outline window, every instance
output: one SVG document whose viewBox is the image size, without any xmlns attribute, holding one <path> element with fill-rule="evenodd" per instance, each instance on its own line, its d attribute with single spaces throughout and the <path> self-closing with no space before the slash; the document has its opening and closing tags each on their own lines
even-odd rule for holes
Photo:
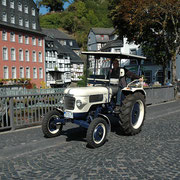
<svg viewBox="0 0 180 180">
<path fill-rule="evenodd" d="M 36 9 L 32 8 L 32 16 L 35 16 L 35 10 Z"/>
<path fill-rule="evenodd" d="M 42 39 L 40 37 L 38 40 L 38 46 L 42 46 Z"/>
<path fill-rule="evenodd" d="M 19 19 L 19 25 L 22 26 L 23 26 L 23 20 L 21 16 Z"/>
<path fill-rule="evenodd" d="M 28 67 L 26 67 L 26 78 L 30 78 L 30 68 Z"/>
<path fill-rule="evenodd" d="M 43 53 L 39 52 L 39 62 L 42 62 L 42 54 Z"/>
<path fill-rule="evenodd" d="M 6 0 L 2 0 L 2 5 L 6 6 L 7 4 Z"/>
<path fill-rule="evenodd" d="M 34 37 L 32 37 L 32 45 L 36 45 L 36 38 Z"/>
<path fill-rule="evenodd" d="M 29 28 L 29 22 L 26 18 L 25 23 L 25 27 Z"/>
<path fill-rule="evenodd" d="M 163 71 L 159 70 L 156 76 L 156 80 L 160 82 L 159 83 L 163 84 Z"/>
<path fill-rule="evenodd" d="M 23 50 L 21 48 L 19 51 L 19 61 L 23 61 Z"/>
<path fill-rule="evenodd" d="M 8 67 L 5 66 L 3 69 L 3 73 L 4 79 L 8 79 L 9 78 L 8 73 L 9 75 L 8 71 Z"/>
<path fill-rule="evenodd" d="M 13 47 L 11 50 L 11 60 L 13 61 L 17 60 L 16 59 L 15 49 Z"/>
<path fill-rule="evenodd" d="M 7 13 L 5 12 L 3 12 L 2 19 L 2 21 L 7 22 Z"/>
<path fill-rule="evenodd" d="M 33 78 L 36 79 L 37 79 L 37 68 L 33 68 Z"/>
<path fill-rule="evenodd" d="M 29 59 L 29 51 L 27 49 L 25 52 L 25 61 L 27 61 L 28 63 Z"/>
<path fill-rule="evenodd" d="M 3 60 L 8 60 L 8 49 L 5 47 L 3 47 Z"/>
<path fill-rule="evenodd" d="M 14 0 L 11 0 L 10 3 L 10 8 L 14 9 Z"/>
<path fill-rule="evenodd" d="M 18 4 L 18 10 L 21 11 L 22 11 L 22 5 L 20 1 Z"/>
<path fill-rule="evenodd" d="M 43 69 L 41 68 L 39 68 L 39 79 L 43 79 Z"/>
<path fill-rule="evenodd" d="M 18 39 L 19 43 L 23 43 L 23 36 L 20 34 L 19 33 Z"/>
<path fill-rule="evenodd" d="M 32 61 L 35 62 L 36 62 L 36 53 L 37 52 L 33 51 L 33 56 Z"/>
<path fill-rule="evenodd" d="M 11 20 L 10 20 L 12 24 L 15 24 L 15 16 L 13 15 L 11 15 Z"/>
<path fill-rule="evenodd" d="M 27 15 L 28 13 L 28 6 L 26 4 L 24 7 L 24 11 Z"/>
<path fill-rule="evenodd" d="M 69 41 L 69 45 L 72 46 L 73 46 L 73 42 L 71 41 Z"/>
<path fill-rule="evenodd" d="M 7 33 L 4 29 L 2 32 L 2 40 L 6 41 L 7 39 Z"/>
<path fill-rule="evenodd" d="M 32 29 L 36 29 L 36 23 L 34 22 L 32 22 Z"/>
<path fill-rule="evenodd" d="M 10 40 L 11 42 L 15 42 L 15 34 L 16 33 L 12 32 L 10 34 Z"/>
<path fill-rule="evenodd" d="M 25 44 L 29 44 L 29 38 L 26 34 L 25 39 Z"/>
<path fill-rule="evenodd" d="M 12 79 L 16 79 L 16 67 L 12 67 Z"/>
<path fill-rule="evenodd" d="M 20 67 L 20 78 L 24 78 L 24 68 L 22 67 Z"/>
</svg>

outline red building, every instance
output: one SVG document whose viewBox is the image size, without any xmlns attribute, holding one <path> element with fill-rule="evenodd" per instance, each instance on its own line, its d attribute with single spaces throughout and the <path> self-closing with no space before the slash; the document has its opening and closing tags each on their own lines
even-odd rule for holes
<svg viewBox="0 0 180 180">
<path fill-rule="evenodd" d="M 37 87 L 40 87 L 42 81 L 45 81 L 45 67 L 44 58 L 45 50 L 44 35 L 41 30 L 39 23 L 39 14 L 35 4 L 32 0 L 2 0 L 0 6 L 1 11 L 0 24 L 0 79 L 9 79 L 26 78 L 30 78 L 32 83 L 35 83 Z"/>
</svg>

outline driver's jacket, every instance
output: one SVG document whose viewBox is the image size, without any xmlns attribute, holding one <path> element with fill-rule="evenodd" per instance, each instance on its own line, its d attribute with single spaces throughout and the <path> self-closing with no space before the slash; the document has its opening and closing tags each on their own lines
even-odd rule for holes
<svg viewBox="0 0 180 180">
<path fill-rule="evenodd" d="M 121 77 L 119 77 L 120 73 L 120 67 L 116 69 L 112 69 L 111 76 L 111 78 L 119 78 L 119 87 L 123 88 L 127 86 L 126 77 L 129 78 L 133 79 L 131 80 L 137 79 L 141 78 L 140 77 L 134 73 L 125 68 L 123 68 L 125 71 L 125 76 Z"/>
</svg>

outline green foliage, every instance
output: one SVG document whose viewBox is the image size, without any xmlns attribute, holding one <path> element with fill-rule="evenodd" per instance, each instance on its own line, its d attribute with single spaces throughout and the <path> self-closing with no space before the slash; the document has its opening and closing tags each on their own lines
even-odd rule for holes
<svg viewBox="0 0 180 180">
<path fill-rule="evenodd" d="M 164 62 L 171 61 L 172 65 L 172 81 L 175 82 L 176 80 L 176 56 L 180 51 L 180 1 L 174 0 L 159 1 L 153 0 L 120 0 L 122 1 L 115 0 L 111 0 L 111 7 L 110 5 L 111 12 L 111 16 L 114 25 L 116 29 L 120 36 L 126 36 L 130 42 L 135 41 L 135 43 L 146 47 L 145 49 L 151 48 L 151 50 L 147 53 L 151 52 L 155 58 L 158 63 L 163 64 Z"/>
<path fill-rule="evenodd" d="M 50 13 L 52 11 L 56 11 L 54 12 L 58 11 L 62 11 L 65 9 L 63 8 L 64 2 L 67 2 L 67 0 L 42 0 L 38 2 L 38 5 L 42 6 L 40 5 L 42 5 L 46 7 L 47 8 L 49 8 Z"/>
<path fill-rule="evenodd" d="M 110 18 L 108 16 L 109 12 L 108 8 L 109 2 L 108 0 L 101 1 L 103 0 L 87 0 L 85 1 L 81 0 L 77 0 L 79 1 L 75 1 L 64 11 L 59 13 L 47 14 L 43 16 L 40 16 L 40 21 L 41 27 L 48 28 L 62 28 L 68 31 L 72 34 L 73 34 L 80 47 L 84 49 L 86 49 L 87 42 L 87 38 L 90 28 L 95 27 L 112 27 L 112 23 Z"/>
</svg>

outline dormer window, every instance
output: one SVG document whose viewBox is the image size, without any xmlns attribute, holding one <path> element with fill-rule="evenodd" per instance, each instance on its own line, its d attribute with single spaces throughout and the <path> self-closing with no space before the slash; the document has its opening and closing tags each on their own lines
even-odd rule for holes
<svg viewBox="0 0 180 180">
<path fill-rule="evenodd" d="M 10 3 L 10 8 L 14 9 L 14 0 L 11 0 Z"/>
<path fill-rule="evenodd" d="M 24 11 L 27 15 L 28 13 L 28 6 L 26 4 L 24 7 Z"/>
<path fill-rule="evenodd" d="M 4 22 L 7 22 L 7 13 L 5 12 L 3 12 L 2 19 Z"/>
<path fill-rule="evenodd" d="M 20 16 L 19 21 L 19 25 L 22 26 L 23 26 L 23 20 Z"/>
<path fill-rule="evenodd" d="M 18 10 L 21 11 L 22 11 L 22 5 L 20 1 L 18 4 Z"/>
<path fill-rule="evenodd" d="M 11 23 L 14 24 L 15 24 L 15 16 L 13 15 L 11 15 Z"/>
<path fill-rule="evenodd" d="M 2 0 L 2 5 L 6 6 L 7 4 L 6 0 Z"/>
<path fill-rule="evenodd" d="M 26 18 L 25 23 L 25 27 L 29 28 L 29 22 Z"/>
<path fill-rule="evenodd" d="M 36 29 L 36 23 L 34 21 L 32 24 L 32 29 Z"/>
<path fill-rule="evenodd" d="M 36 9 L 32 8 L 32 16 L 35 16 L 35 10 Z"/>
</svg>

